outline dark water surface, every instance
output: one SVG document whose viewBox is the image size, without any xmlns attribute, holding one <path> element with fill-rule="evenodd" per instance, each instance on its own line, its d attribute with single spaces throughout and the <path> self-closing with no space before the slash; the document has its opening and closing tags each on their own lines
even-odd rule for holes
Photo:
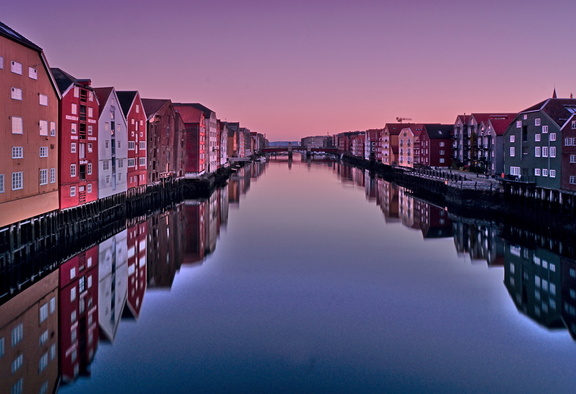
<svg viewBox="0 0 576 394">
<path fill-rule="evenodd" d="M 93 347 L 93 361 L 85 364 L 90 376 L 72 376 L 60 389 L 62 393 L 177 392 L 574 392 L 576 385 L 576 344 L 571 336 L 576 268 L 572 261 L 536 246 L 526 247 L 500 239 L 493 227 L 468 223 L 410 197 L 408 193 L 381 180 L 370 179 L 364 172 L 334 163 L 271 161 L 261 168 L 247 168 L 207 201 L 188 201 L 171 211 L 130 223 L 128 229 L 99 247 L 98 326 L 93 330 L 100 339 Z M 66 339 L 61 339 L 59 357 L 61 373 L 68 366 Z M 60 314 L 65 315 L 67 293 L 60 288 Z M 89 352 L 81 331 L 77 352 Z M 60 330 L 69 330 L 69 324 L 61 319 Z M 8 363 L 0 377 L 11 373 Z"/>
</svg>

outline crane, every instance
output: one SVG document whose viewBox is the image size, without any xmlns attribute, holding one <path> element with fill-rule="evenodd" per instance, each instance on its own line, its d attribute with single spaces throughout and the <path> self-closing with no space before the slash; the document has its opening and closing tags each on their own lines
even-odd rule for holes
<svg viewBox="0 0 576 394">
<path fill-rule="evenodd" d="M 401 123 L 405 120 L 412 120 L 411 118 L 397 117 L 396 116 L 396 120 L 400 123 Z"/>
</svg>

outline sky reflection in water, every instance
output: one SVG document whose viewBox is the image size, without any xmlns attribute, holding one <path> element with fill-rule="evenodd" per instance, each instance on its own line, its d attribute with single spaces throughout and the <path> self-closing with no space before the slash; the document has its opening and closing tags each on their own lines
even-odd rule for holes
<svg viewBox="0 0 576 394">
<path fill-rule="evenodd" d="M 279 392 L 488 391 L 570 391 L 576 382 L 573 371 L 576 347 L 566 330 L 550 332 L 518 312 L 503 283 L 504 268 L 471 263 L 470 258 L 456 254 L 453 238 L 423 239 L 422 233 L 385 218 L 379 206 L 367 200 L 365 189 L 339 177 L 337 164 L 310 164 L 271 161 L 262 177 L 251 180 L 250 189 L 230 211 L 213 253 L 200 266 L 181 266 L 170 291 L 148 289 L 138 321 L 121 324 L 113 344 L 99 344 L 90 379 L 80 379 L 62 392 L 257 392 L 270 391 Z"/>
</svg>

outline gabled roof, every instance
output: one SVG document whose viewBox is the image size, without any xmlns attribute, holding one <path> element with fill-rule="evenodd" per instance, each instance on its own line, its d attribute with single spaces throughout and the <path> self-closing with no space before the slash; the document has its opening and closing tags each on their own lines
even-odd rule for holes
<svg viewBox="0 0 576 394">
<path fill-rule="evenodd" d="M 203 111 L 188 103 L 174 103 L 174 108 L 180 115 L 182 119 L 185 124 L 189 124 L 200 123 L 202 116 L 204 113 Z"/>
<path fill-rule="evenodd" d="M 138 91 L 116 91 L 117 96 L 119 100 L 123 112 L 126 117 L 128 116 L 130 109 L 138 93 Z"/>
<path fill-rule="evenodd" d="M 424 130 L 424 125 L 422 124 L 413 124 L 406 127 L 402 129 L 409 129 L 414 136 L 420 136 L 421 134 Z"/>
<path fill-rule="evenodd" d="M 66 92 L 70 86 L 76 83 L 77 79 L 59 68 L 50 68 L 53 75 L 59 90 L 62 93 Z"/>
<path fill-rule="evenodd" d="M 520 112 L 521 114 L 524 113 L 541 111 L 545 113 L 556 123 L 561 126 L 570 118 L 573 113 L 576 113 L 576 99 L 566 99 L 550 98 L 539 103 Z"/>
<path fill-rule="evenodd" d="M 149 120 L 163 107 L 170 104 L 172 100 L 166 99 L 154 99 L 144 98 L 141 99 L 145 114 L 148 120 Z"/>
<path fill-rule="evenodd" d="M 200 110 L 204 113 L 205 118 L 210 118 L 212 113 L 216 113 L 203 105 L 199 103 L 191 103 L 188 105 L 190 105 Z"/>
<path fill-rule="evenodd" d="M 415 124 L 411 123 L 386 123 L 385 127 L 391 135 L 399 135 L 402 129 L 411 126 Z"/>
<path fill-rule="evenodd" d="M 470 118 L 470 115 L 462 114 L 463 115 L 458 115 L 456 119 L 455 123 L 460 119 L 463 124 L 467 124 Z"/>
<path fill-rule="evenodd" d="M 494 131 L 497 136 L 501 136 L 504 135 L 507 129 L 514 120 L 515 118 L 516 117 L 509 119 L 490 119 L 488 122 L 491 124 Z"/>
<path fill-rule="evenodd" d="M 29 40 L 6 25 L 0 21 L 0 36 L 2 36 L 34 50 L 41 52 L 42 50 L 41 48 Z"/>
<path fill-rule="evenodd" d="M 93 90 L 98 100 L 99 104 L 99 113 L 101 114 L 103 110 L 103 108 L 106 104 L 110 96 L 114 90 L 114 88 L 112 87 L 103 87 L 99 88 L 93 88 Z"/>
<path fill-rule="evenodd" d="M 451 139 L 451 133 L 453 129 L 454 125 L 450 124 L 425 124 L 424 127 L 426 133 L 430 139 Z"/>
<path fill-rule="evenodd" d="M 510 123 L 517 115 L 517 113 L 473 113 L 470 118 L 474 118 L 478 124 L 482 123 L 483 122 L 487 122 L 492 119 L 497 120 L 510 120 Z"/>
</svg>

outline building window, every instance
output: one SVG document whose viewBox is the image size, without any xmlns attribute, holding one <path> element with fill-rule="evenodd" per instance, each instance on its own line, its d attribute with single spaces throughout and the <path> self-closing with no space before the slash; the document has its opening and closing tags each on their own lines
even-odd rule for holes
<svg viewBox="0 0 576 394">
<path fill-rule="evenodd" d="M 516 121 L 516 128 L 522 128 L 522 121 Z"/>
<path fill-rule="evenodd" d="M 48 96 L 43 94 L 39 94 L 39 104 L 43 106 L 48 106 Z"/>
<path fill-rule="evenodd" d="M 516 166 L 512 166 L 511 165 L 510 170 L 511 175 L 518 176 L 520 175 L 520 167 Z"/>
<path fill-rule="evenodd" d="M 576 129 L 576 121 L 572 121 L 571 124 L 571 129 Z"/>
<path fill-rule="evenodd" d="M 140 142 L 139 145 L 139 149 L 141 150 L 145 150 L 146 148 L 146 143 L 144 142 Z"/>
<path fill-rule="evenodd" d="M 48 317 L 48 304 L 45 304 L 41 306 L 39 310 L 39 322 L 41 323 L 45 321 Z"/>
<path fill-rule="evenodd" d="M 23 189 L 23 172 L 16 172 L 12 173 L 12 190 L 19 190 Z"/>
<path fill-rule="evenodd" d="M 536 146 L 535 149 L 535 157 L 541 157 L 541 148 L 540 146 Z"/>
<path fill-rule="evenodd" d="M 88 107 L 87 109 L 87 113 L 89 118 L 93 118 L 93 109 L 92 107 Z"/>
<path fill-rule="evenodd" d="M 11 393 L 12 394 L 19 394 L 23 393 L 23 378 L 21 378 L 12 386 Z"/>
<path fill-rule="evenodd" d="M 542 133 L 548 133 L 548 127 L 549 126 L 546 125 L 542 126 Z"/>
<path fill-rule="evenodd" d="M 12 159 L 19 159 L 23 158 L 23 147 L 15 146 L 13 147 L 12 148 Z"/>
<path fill-rule="evenodd" d="M 54 137 L 55 135 L 56 137 L 56 123 L 54 122 L 50 122 L 50 136 Z"/>
<path fill-rule="evenodd" d="M 46 146 L 41 146 L 39 150 L 39 157 L 46 158 L 44 157 L 48 157 L 48 147 Z"/>
<path fill-rule="evenodd" d="M 569 181 L 570 184 L 576 185 L 576 177 L 575 175 L 571 175 L 573 176 L 570 176 Z"/>
<path fill-rule="evenodd" d="M 108 175 L 106 175 L 105 179 L 105 183 L 108 184 L 110 183 L 110 176 Z"/>
<path fill-rule="evenodd" d="M 72 153 L 76 153 L 77 151 L 77 144 L 73 142 L 72 144 L 71 142 L 70 152 Z"/>
<path fill-rule="evenodd" d="M 93 135 L 93 127 L 92 125 L 88 125 L 88 135 Z"/>
<path fill-rule="evenodd" d="M 535 126 L 540 126 L 541 124 L 541 119 L 539 118 L 535 118 Z"/>
<path fill-rule="evenodd" d="M 40 169 L 40 179 L 39 181 L 40 185 L 44 185 L 48 184 L 48 169 Z"/>
<path fill-rule="evenodd" d="M 549 149 L 549 154 L 551 158 L 555 158 L 556 156 L 556 148 L 555 146 L 551 146 Z"/>
<path fill-rule="evenodd" d="M 71 106 L 71 113 L 75 115 L 76 115 L 78 111 L 78 107 L 76 103 L 72 103 Z"/>
<path fill-rule="evenodd" d="M 109 162 L 108 160 L 104 160 L 103 163 L 103 170 L 109 170 Z"/>
<path fill-rule="evenodd" d="M 0 338 L 0 358 L 4 355 L 5 351 L 4 338 Z"/>
<path fill-rule="evenodd" d="M 128 150 L 135 150 L 135 142 L 133 141 L 128 141 Z"/>
<path fill-rule="evenodd" d="M 48 354 L 46 351 L 41 357 L 39 361 L 39 372 L 45 371 L 44 370 L 48 364 Z"/>
<path fill-rule="evenodd" d="M 4 59 L 1 55 L 0 58 L 0 69 L 4 69 Z"/>
<path fill-rule="evenodd" d="M 510 135 L 509 139 L 510 143 L 514 143 L 515 141 L 515 135 Z"/>
<path fill-rule="evenodd" d="M 12 363 L 11 368 L 12 373 L 15 373 L 23 364 L 23 354 L 19 354 L 16 358 Z"/>
<path fill-rule="evenodd" d="M 15 100 L 22 100 L 22 89 L 21 89 L 13 87 L 11 89 L 11 98 Z"/>
<path fill-rule="evenodd" d="M 540 176 L 541 174 L 541 169 L 539 168 L 535 168 L 535 176 Z"/>
<path fill-rule="evenodd" d="M 537 142 L 541 141 L 541 134 L 535 134 L 535 141 Z"/>
<path fill-rule="evenodd" d="M 72 134 L 76 134 L 77 132 L 77 124 L 75 123 L 71 123 L 71 132 Z"/>
<path fill-rule="evenodd" d="M 510 147 L 510 157 L 515 157 L 515 147 Z"/>
<path fill-rule="evenodd" d="M 556 141 L 556 133 L 550 133 L 549 138 L 550 141 Z"/>
<path fill-rule="evenodd" d="M 131 168 L 129 167 L 134 167 L 135 165 L 135 159 L 133 158 L 128 158 L 128 167 Z"/>
<path fill-rule="evenodd" d="M 87 184 L 87 193 L 92 193 L 92 184 Z"/>
<path fill-rule="evenodd" d="M 140 111 L 140 107 L 137 103 L 136 108 L 136 113 L 139 113 Z"/>
<path fill-rule="evenodd" d="M 48 121 L 44 120 L 40 120 L 39 123 L 39 135 L 44 136 L 48 136 Z"/>
<path fill-rule="evenodd" d="M 145 166 L 146 164 L 146 159 L 145 157 L 141 157 L 140 159 L 139 157 L 139 165 L 141 166 Z"/>
<path fill-rule="evenodd" d="M 70 300 L 71 302 L 76 300 L 77 291 L 76 287 L 72 287 L 70 293 Z"/>
<path fill-rule="evenodd" d="M 548 148 L 549 147 L 546 146 L 542 147 L 542 157 L 548 157 Z"/>
<path fill-rule="evenodd" d="M 543 170 L 542 168 L 542 176 L 547 177 L 548 175 L 548 169 L 544 168 Z"/>
<path fill-rule="evenodd" d="M 56 181 L 56 173 L 55 168 L 51 168 L 50 171 L 50 183 L 55 183 Z"/>
<path fill-rule="evenodd" d="M 23 323 L 21 323 L 14 327 L 11 333 L 11 346 L 14 347 L 19 343 L 20 343 L 23 338 Z"/>
<path fill-rule="evenodd" d="M 0 174 L 0 193 L 4 193 L 4 174 Z"/>
<path fill-rule="evenodd" d="M 550 169 L 550 176 L 551 178 L 555 178 L 556 176 L 556 170 L 554 169 Z"/>
<path fill-rule="evenodd" d="M 105 148 L 108 149 L 109 147 L 109 140 L 105 140 Z"/>
<path fill-rule="evenodd" d="M 117 160 L 118 168 L 123 168 L 123 159 L 119 159 Z"/>
<path fill-rule="evenodd" d="M 92 153 L 93 151 L 93 147 L 92 143 L 88 143 L 88 153 Z"/>
<path fill-rule="evenodd" d="M 16 74 L 22 75 L 22 64 L 14 61 L 11 61 L 11 71 Z"/>
<path fill-rule="evenodd" d="M 29 67 L 29 78 L 36 80 L 38 79 L 38 73 L 36 69 L 32 67 Z"/>
<path fill-rule="evenodd" d="M 76 195 L 76 188 L 75 186 L 71 186 L 70 189 L 70 197 L 75 197 Z"/>
<path fill-rule="evenodd" d="M 11 118 L 12 122 L 12 133 L 15 134 L 23 134 L 23 119 L 20 117 L 13 117 Z"/>
<path fill-rule="evenodd" d="M 70 175 L 71 177 L 75 177 L 76 175 L 76 164 L 71 164 L 70 167 Z"/>
<path fill-rule="evenodd" d="M 92 163 L 88 163 L 87 166 L 87 171 L 88 175 L 92 175 Z"/>
<path fill-rule="evenodd" d="M 570 163 L 576 163 L 576 154 L 571 154 L 570 157 Z"/>
<path fill-rule="evenodd" d="M 80 96 L 80 91 L 79 87 L 75 86 L 73 89 L 73 95 L 75 98 L 79 98 Z"/>
</svg>

